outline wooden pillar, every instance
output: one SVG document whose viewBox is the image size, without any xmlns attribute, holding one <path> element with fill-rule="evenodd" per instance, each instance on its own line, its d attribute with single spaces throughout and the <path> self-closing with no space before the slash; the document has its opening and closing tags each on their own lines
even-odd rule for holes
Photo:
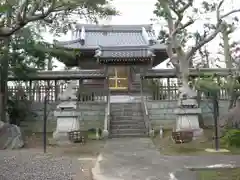
<svg viewBox="0 0 240 180">
<path fill-rule="evenodd" d="M 29 100 L 32 101 L 33 100 L 32 87 L 32 80 L 30 80 L 29 83 Z"/>
<path fill-rule="evenodd" d="M 167 78 L 167 90 L 168 94 L 167 92 L 168 96 L 168 98 L 167 96 L 168 100 L 171 100 L 170 89 L 170 78 Z"/>
<path fill-rule="evenodd" d="M 58 81 L 56 80 L 54 80 L 54 98 L 56 102 L 58 99 L 59 89 L 58 85 Z"/>
<path fill-rule="evenodd" d="M 78 88 L 78 92 L 77 97 L 78 101 L 83 101 L 83 99 L 81 95 L 82 95 L 82 91 L 81 93 L 82 89 L 83 80 L 81 79 L 78 80 L 79 85 Z"/>
<path fill-rule="evenodd" d="M 105 74 L 106 76 L 105 81 L 104 85 L 105 83 L 104 87 L 104 91 L 107 93 L 105 93 L 107 98 L 106 99 L 107 103 L 110 99 L 109 100 L 110 93 L 109 82 L 108 65 L 105 65 L 104 70 L 105 68 Z"/>
<path fill-rule="evenodd" d="M 128 80 L 128 91 L 131 90 L 132 87 L 131 87 L 133 79 L 132 81 L 132 75 L 131 66 L 128 66 L 127 74 Z"/>
</svg>

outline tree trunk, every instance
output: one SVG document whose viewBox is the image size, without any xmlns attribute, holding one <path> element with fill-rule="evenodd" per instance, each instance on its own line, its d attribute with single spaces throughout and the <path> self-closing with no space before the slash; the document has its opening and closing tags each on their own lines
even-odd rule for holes
<svg viewBox="0 0 240 180">
<path fill-rule="evenodd" d="M 232 60 L 230 52 L 229 37 L 229 32 L 227 31 L 227 27 L 225 26 L 226 27 L 222 30 L 221 34 L 222 33 L 223 42 L 224 52 L 224 56 L 225 60 L 226 68 L 231 69 L 233 68 Z M 230 87 L 230 90 L 228 95 L 229 97 L 229 103 L 228 110 L 230 110 L 233 106 L 235 101 L 236 96 L 234 92 L 234 88 L 235 87 Z M 234 86 L 234 84 L 232 85 Z"/>
<path fill-rule="evenodd" d="M 224 51 L 225 62 L 226 64 L 226 68 L 230 68 L 229 69 L 233 68 L 233 66 L 230 52 L 229 37 L 229 32 L 228 34 L 226 27 L 222 32 L 223 39 Z"/>
<path fill-rule="evenodd" d="M 185 88 L 189 87 L 189 83 L 188 85 L 189 79 L 189 63 L 184 56 L 180 58 L 180 70 L 181 76 L 180 74 L 181 78 L 180 76 L 182 83 L 182 87 L 187 87 Z"/>
<path fill-rule="evenodd" d="M 1 94 L 0 98 L 1 121 L 6 122 L 7 120 L 6 116 L 7 110 L 7 106 L 8 92 L 7 88 L 8 76 L 8 62 L 9 56 L 8 58 L 9 46 L 10 38 L 6 38 L 5 40 L 4 38 L 4 54 L 2 58 L 1 59 L 1 65 L 0 78 L 1 76 L 0 83 L 0 94 Z"/>
</svg>

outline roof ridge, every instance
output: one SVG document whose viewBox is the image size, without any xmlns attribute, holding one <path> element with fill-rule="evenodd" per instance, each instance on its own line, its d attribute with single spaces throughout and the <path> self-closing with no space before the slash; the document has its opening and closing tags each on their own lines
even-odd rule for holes
<svg viewBox="0 0 240 180">
<path fill-rule="evenodd" d="M 113 50 L 120 49 L 124 50 L 127 49 L 125 50 L 140 49 L 148 49 L 150 48 L 149 45 L 132 45 L 124 46 L 126 45 L 111 46 L 107 46 L 99 45 L 99 49 L 104 50 Z"/>
<path fill-rule="evenodd" d="M 81 29 L 84 25 L 85 31 L 108 31 L 106 30 L 112 31 L 110 30 L 117 31 L 142 31 L 143 26 L 147 31 L 152 31 L 153 29 L 152 24 L 138 24 L 134 25 L 122 24 L 116 25 L 118 24 L 107 25 L 102 24 L 104 25 L 97 24 L 99 25 L 93 24 L 77 24 L 76 26 L 76 30 L 81 30 Z"/>
</svg>

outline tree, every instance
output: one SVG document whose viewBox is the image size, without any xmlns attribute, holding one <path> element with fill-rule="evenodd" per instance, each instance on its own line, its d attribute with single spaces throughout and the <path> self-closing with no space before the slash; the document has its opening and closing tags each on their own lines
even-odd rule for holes
<svg viewBox="0 0 240 180">
<path fill-rule="evenodd" d="M 107 0 L 20 0 L 5 0 L 0 2 L 0 49 L 1 55 L 0 59 L 1 67 L 0 75 L 1 79 L 0 87 L 1 93 L 0 92 L 1 116 L 1 120 L 6 122 L 6 104 L 7 80 L 8 72 L 9 56 L 10 44 L 12 39 L 12 35 L 28 25 L 37 25 L 42 27 L 47 26 L 51 27 L 51 31 L 57 33 L 61 32 L 65 32 L 69 29 L 73 28 L 71 23 L 73 23 L 73 16 L 80 18 L 87 18 L 92 20 L 96 22 L 98 17 L 106 17 L 109 15 L 114 15 L 117 13 L 115 9 L 111 7 Z M 21 63 L 22 65 L 25 63 Z"/>
<path fill-rule="evenodd" d="M 97 21 L 97 17 L 106 17 L 110 15 L 116 15 L 116 9 L 112 8 L 107 0 L 20 0 L 6 0 L 0 2 L 0 38 L 4 38 L 10 36 L 23 27 L 30 23 L 37 22 L 46 23 L 53 27 L 53 26 L 59 30 L 61 28 L 65 31 L 71 24 L 72 16 L 79 18 L 87 18 L 93 21 Z M 6 22 L 10 20 L 10 22 Z"/>
<path fill-rule="evenodd" d="M 213 2 L 210 4 L 204 0 L 203 2 L 204 12 L 216 12 L 216 24 L 210 26 L 212 30 L 203 36 L 200 37 L 196 45 L 186 50 L 183 47 L 181 39 L 181 32 L 185 30 L 190 26 L 197 20 L 191 17 L 188 17 L 186 13 L 191 10 L 196 13 L 199 13 L 199 10 L 193 7 L 194 0 L 159 0 L 156 4 L 156 9 L 154 12 L 156 16 L 160 18 L 164 18 L 167 22 L 168 29 L 167 48 L 167 52 L 171 62 L 174 66 L 179 77 L 182 81 L 182 90 L 189 94 L 190 90 L 188 83 L 189 79 L 189 63 L 192 59 L 196 52 L 206 44 L 212 40 L 223 30 L 225 23 L 224 18 L 232 14 L 240 11 L 240 9 L 230 11 L 221 15 L 221 9 L 225 0 L 221 0 L 219 3 Z M 206 28 L 210 25 L 205 24 L 204 27 Z M 187 21 L 184 24 L 183 20 Z"/>
</svg>

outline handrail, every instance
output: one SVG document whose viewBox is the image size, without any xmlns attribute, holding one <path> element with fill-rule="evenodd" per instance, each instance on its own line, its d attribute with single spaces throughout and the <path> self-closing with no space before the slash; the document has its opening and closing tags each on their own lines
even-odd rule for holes
<svg viewBox="0 0 240 180">
<path fill-rule="evenodd" d="M 143 95 L 143 89 L 142 76 L 140 81 L 141 97 L 141 102 L 142 108 L 144 113 L 143 113 L 144 115 L 144 119 L 145 125 L 148 131 L 148 135 L 150 135 L 150 132 L 152 129 L 151 123 L 149 118 L 149 114 L 147 106 L 146 100 Z"/>
</svg>

